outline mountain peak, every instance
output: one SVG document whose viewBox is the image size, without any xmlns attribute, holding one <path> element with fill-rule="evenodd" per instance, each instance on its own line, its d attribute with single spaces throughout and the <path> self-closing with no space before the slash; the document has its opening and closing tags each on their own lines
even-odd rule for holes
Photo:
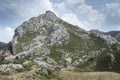
<svg viewBox="0 0 120 80">
<path fill-rule="evenodd" d="M 57 16 L 54 14 L 55 13 L 51 11 L 49 10 L 45 12 L 46 14 L 50 15 L 54 15 Z"/>
<path fill-rule="evenodd" d="M 59 19 L 58 18 L 52 11 L 46 11 L 45 16 L 45 17 L 48 21 L 55 22 Z"/>
<path fill-rule="evenodd" d="M 59 18 L 51 11 L 46 11 L 44 14 L 40 15 L 37 17 L 33 17 L 31 18 L 27 21 L 26 21 L 18 27 L 16 28 L 15 33 L 15 37 L 17 35 L 18 36 L 19 34 L 20 37 L 26 33 L 27 32 L 36 32 L 42 28 L 43 26 L 47 25 L 56 24 L 57 22 L 58 20 L 59 22 Z"/>
</svg>

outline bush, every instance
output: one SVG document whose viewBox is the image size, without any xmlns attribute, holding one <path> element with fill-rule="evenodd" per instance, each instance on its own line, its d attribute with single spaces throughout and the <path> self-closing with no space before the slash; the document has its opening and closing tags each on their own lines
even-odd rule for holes
<svg viewBox="0 0 120 80">
<path fill-rule="evenodd" d="M 33 65 L 33 63 L 28 63 L 30 64 L 23 65 L 23 66 L 26 71 L 29 71 L 33 68 L 31 68 Z"/>
<path fill-rule="evenodd" d="M 10 75 L 10 72 L 6 71 L 8 72 L 4 72 L 0 71 L 0 74 L 3 75 Z"/>
</svg>

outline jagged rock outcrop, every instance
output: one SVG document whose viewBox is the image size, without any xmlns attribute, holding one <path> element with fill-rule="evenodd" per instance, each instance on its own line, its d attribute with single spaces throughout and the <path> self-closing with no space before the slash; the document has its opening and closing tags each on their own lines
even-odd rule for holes
<svg viewBox="0 0 120 80">
<path fill-rule="evenodd" d="M 14 71 L 19 69 L 23 69 L 23 66 L 20 64 L 15 64 L 9 63 L 11 64 L 6 64 L 0 65 L 0 72 L 8 74 Z"/>
<path fill-rule="evenodd" d="M 49 57 L 40 57 L 42 58 L 39 57 L 34 60 L 34 62 L 38 64 L 40 67 L 51 68 L 53 64 L 54 65 L 58 63 L 57 62 L 51 58 Z"/>
</svg>

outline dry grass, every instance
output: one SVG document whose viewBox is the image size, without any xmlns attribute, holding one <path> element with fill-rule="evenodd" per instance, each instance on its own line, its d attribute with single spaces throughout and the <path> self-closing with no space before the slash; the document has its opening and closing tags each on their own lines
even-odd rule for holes
<svg viewBox="0 0 120 80">
<path fill-rule="evenodd" d="M 61 71 L 60 74 L 60 78 L 61 76 L 62 80 L 120 80 L 120 74 L 112 72 L 80 72 L 66 71 Z"/>
<path fill-rule="evenodd" d="M 62 80 L 120 80 L 120 74 L 119 73 L 111 72 L 76 72 L 74 71 L 74 67 L 70 66 L 68 68 L 64 69 L 59 72 L 58 71 L 58 75 L 61 79 Z M 29 75 L 33 72 L 29 71 L 24 73 L 22 72 L 23 73 L 18 73 L 6 76 L 4 76 L 4 78 L 1 76 L 0 80 L 8 80 L 11 78 L 9 77 L 13 77 L 17 79 L 15 80 L 20 80 L 20 79 L 25 80 L 34 80 L 34 79 L 30 78 L 26 79 L 27 78 L 24 79 L 25 75 L 26 74 L 30 74 L 27 76 L 31 76 Z M 43 79 L 38 77 L 38 79 L 35 79 L 36 80 L 48 80 L 44 78 Z M 9 79 L 5 79 L 5 77 L 9 78 Z M 57 73 L 56 74 L 57 76 Z"/>
<path fill-rule="evenodd" d="M 76 72 L 74 71 L 74 67 L 70 66 L 68 68 L 64 69 L 59 72 L 59 77 L 63 80 L 120 80 L 120 74 L 119 73 L 111 72 Z"/>
</svg>

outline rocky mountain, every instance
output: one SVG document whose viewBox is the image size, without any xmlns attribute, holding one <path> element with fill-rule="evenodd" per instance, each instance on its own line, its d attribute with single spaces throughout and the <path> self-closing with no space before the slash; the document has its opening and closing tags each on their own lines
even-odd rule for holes
<svg viewBox="0 0 120 80">
<path fill-rule="evenodd" d="M 120 52 L 119 54 L 120 48 L 120 42 L 118 42 L 115 38 L 110 35 L 108 35 L 103 32 L 96 30 L 86 31 L 77 26 L 68 23 L 57 17 L 54 13 L 50 11 L 45 11 L 47 12 L 43 14 L 38 16 L 39 17 L 34 17 L 26 21 L 15 29 L 15 32 L 13 40 L 8 44 L 8 47 L 5 47 L 0 53 L 1 57 L 0 68 L 0 72 L 5 73 L 13 73 L 17 71 L 37 71 L 33 69 L 34 66 L 38 66 L 34 68 L 40 70 L 40 73 L 40 74 L 45 71 L 41 71 L 41 69 L 45 68 L 50 69 L 55 66 L 58 65 L 64 65 L 64 64 L 73 66 L 79 71 L 120 71 L 120 63 L 119 65 L 120 57 Z"/>
<path fill-rule="evenodd" d="M 110 35 L 115 38 L 119 41 L 120 41 L 120 31 L 111 31 L 106 33 L 106 34 Z"/>
</svg>

